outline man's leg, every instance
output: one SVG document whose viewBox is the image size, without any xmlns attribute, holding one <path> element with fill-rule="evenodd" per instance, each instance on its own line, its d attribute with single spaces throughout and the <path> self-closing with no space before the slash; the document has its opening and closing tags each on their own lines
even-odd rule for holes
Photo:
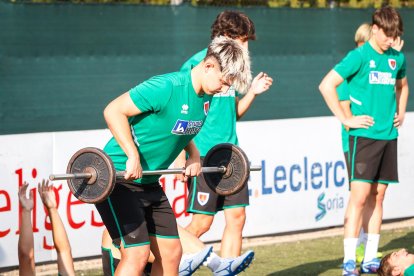
<svg viewBox="0 0 414 276">
<path fill-rule="evenodd" d="M 371 185 L 372 184 L 364 182 L 356 181 L 352 181 L 351 184 L 351 191 L 348 204 L 345 215 L 344 224 L 344 264 L 343 275 L 356 275 L 356 250 L 358 238 L 359 233 L 362 225 L 362 221 L 363 211 L 370 193 Z"/>
<path fill-rule="evenodd" d="M 367 214 L 372 214 L 369 218 L 368 225 L 368 231 L 367 240 L 364 257 L 364 260 L 361 266 L 363 272 L 376 272 L 379 266 L 379 260 L 377 257 L 380 235 L 380 231 L 382 223 L 383 211 L 383 203 L 386 190 L 388 185 L 376 183 L 372 185 L 370 194 L 366 209 L 368 209 Z"/>
<path fill-rule="evenodd" d="M 152 266 L 151 275 L 178 275 L 179 268 L 179 264 L 181 259 L 182 253 L 182 249 L 181 244 L 179 239 L 165 238 L 159 238 L 154 236 L 150 236 L 151 246 L 151 250 L 155 257 L 155 259 Z M 127 273 L 123 275 L 128 275 Z"/>
<path fill-rule="evenodd" d="M 232 257 L 236 257 L 240 256 L 242 247 L 242 233 L 245 223 L 246 218 L 245 207 L 241 207 L 237 208 L 224 209 L 225 219 L 226 223 L 221 243 L 221 256 L 224 258 Z"/>
<path fill-rule="evenodd" d="M 190 223 L 185 229 L 186 230 L 191 233 L 198 238 L 209 230 L 212 224 L 214 219 L 214 215 L 196 214 L 195 213 L 192 215 L 192 219 Z"/>
<path fill-rule="evenodd" d="M 150 245 L 145 245 L 141 246 L 124 248 L 122 245 L 120 249 L 121 253 L 121 259 L 117 268 L 114 275 L 134 275 L 141 276 L 143 272 L 149 256 L 150 249 Z"/>
</svg>

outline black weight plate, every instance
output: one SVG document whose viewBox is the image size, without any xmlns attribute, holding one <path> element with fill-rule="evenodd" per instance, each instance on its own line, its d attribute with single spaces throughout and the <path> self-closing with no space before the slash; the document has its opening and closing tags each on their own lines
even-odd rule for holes
<svg viewBox="0 0 414 276">
<path fill-rule="evenodd" d="M 116 172 L 110 157 L 100 149 L 91 147 L 80 149 L 75 153 L 70 160 L 67 167 L 67 173 L 69 174 L 82 173 L 91 171 L 96 171 L 96 179 L 92 184 L 88 184 L 88 179 L 69 179 L 68 182 L 69 187 L 74 196 L 80 200 L 87 203 L 98 203 L 107 198 L 114 188 L 116 180 Z"/>
<path fill-rule="evenodd" d="M 248 180 L 250 172 L 250 165 L 247 157 L 240 147 L 229 143 L 223 143 L 215 146 L 208 151 L 203 162 L 203 167 L 219 167 L 223 166 L 226 167 L 226 173 L 204 173 L 204 177 L 207 185 L 219 195 L 228 195 L 236 193 L 241 190 Z"/>
</svg>

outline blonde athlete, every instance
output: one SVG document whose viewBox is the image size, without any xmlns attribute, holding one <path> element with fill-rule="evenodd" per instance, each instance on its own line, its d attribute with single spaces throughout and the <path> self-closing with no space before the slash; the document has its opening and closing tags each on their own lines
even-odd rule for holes
<svg viewBox="0 0 414 276">
<path fill-rule="evenodd" d="M 248 87 L 251 77 L 248 51 L 232 40 L 224 37 L 218 37 L 210 43 L 205 59 L 190 71 L 173 73 L 157 76 L 145 81 L 112 101 L 105 109 L 104 116 L 113 137 L 103 149 L 111 158 L 117 170 L 121 171 L 125 170 L 125 179 L 117 184 L 110 196 L 101 203 L 95 204 L 115 246 L 120 247 L 121 259 L 114 275 L 142 275 L 151 250 L 155 258 L 151 271 L 152 275 L 178 275 L 182 250 L 178 234 L 176 220 L 168 200 L 159 183 L 159 175 L 142 175 L 142 170 L 152 170 L 167 169 L 184 147 L 189 153 L 185 171 L 186 176 L 198 176 L 201 170 L 199 152 L 191 140 L 200 130 L 208 113 L 211 97 L 215 94 L 232 85 L 244 90 Z"/>
</svg>

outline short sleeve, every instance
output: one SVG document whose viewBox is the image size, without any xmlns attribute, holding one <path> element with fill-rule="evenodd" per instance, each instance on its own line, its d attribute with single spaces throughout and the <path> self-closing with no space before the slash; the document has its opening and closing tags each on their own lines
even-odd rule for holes
<svg viewBox="0 0 414 276">
<path fill-rule="evenodd" d="M 132 100 L 141 112 L 158 112 L 164 108 L 171 96 L 172 92 L 172 84 L 170 80 L 161 76 L 156 76 L 140 84 L 129 91 L 130 96 Z"/>
<path fill-rule="evenodd" d="M 356 49 L 347 54 L 347 56 L 338 63 L 334 68 L 335 71 L 345 80 L 356 73 L 360 68 L 362 64 L 362 57 L 360 52 Z"/>
</svg>

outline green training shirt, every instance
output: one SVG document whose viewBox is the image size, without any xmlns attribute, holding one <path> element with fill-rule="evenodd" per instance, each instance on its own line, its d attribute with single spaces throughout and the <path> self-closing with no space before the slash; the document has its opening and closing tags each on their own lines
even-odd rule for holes
<svg viewBox="0 0 414 276">
<path fill-rule="evenodd" d="M 382 54 L 374 50 L 369 42 L 353 50 L 338 64 L 333 68 L 344 80 L 348 81 L 348 86 L 351 103 L 351 110 L 353 115 L 368 115 L 374 118 L 374 125 L 367 129 L 350 129 L 350 135 L 382 140 L 391 140 L 397 138 L 398 132 L 393 123 L 396 110 L 396 101 L 395 88 L 396 80 L 406 77 L 406 67 L 405 58 L 403 54 L 391 48 Z"/>
<path fill-rule="evenodd" d="M 404 271 L 404 276 L 414 276 L 414 264 L 410 266 Z"/>
<path fill-rule="evenodd" d="M 210 111 L 204 124 L 201 130 L 194 139 L 194 141 L 199 151 L 201 156 L 205 156 L 210 149 L 217 144 L 222 143 L 230 143 L 238 145 L 238 141 L 236 131 L 236 99 L 234 98 L 238 96 L 237 90 L 236 92 L 232 86 L 225 92 L 215 94 L 211 102 Z M 184 71 L 189 70 L 201 62 L 205 57 L 207 53 L 207 49 L 204 49 L 193 56 L 187 61 L 183 65 L 180 70 Z"/>
<path fill-rule="evenodd" d="M 130 97 L 134 103 L 142 113 L 136 116 L 129 118 L 133 139 L 138 148 L 141 166 L 144 171 L 149 170 L 167 169 L 170 165 L 189 142 L 200 130 L 207 115 L 212 97 L 205 94 L 202 96 L 197 95 L 192 85 L 191 76 L 191 71 L 185 71 L 156 76 L 140 84 L 129 91 Z M 127 157 L 116 140 L 112 138 L 103 149 L 113 160 L 116 170 L 125 170 L 126 166 Z M 146 184 L 157 182 L 160 176 L 161 175 L 145 176 L 135 181 L 138 183 Z"/>
</svg>

